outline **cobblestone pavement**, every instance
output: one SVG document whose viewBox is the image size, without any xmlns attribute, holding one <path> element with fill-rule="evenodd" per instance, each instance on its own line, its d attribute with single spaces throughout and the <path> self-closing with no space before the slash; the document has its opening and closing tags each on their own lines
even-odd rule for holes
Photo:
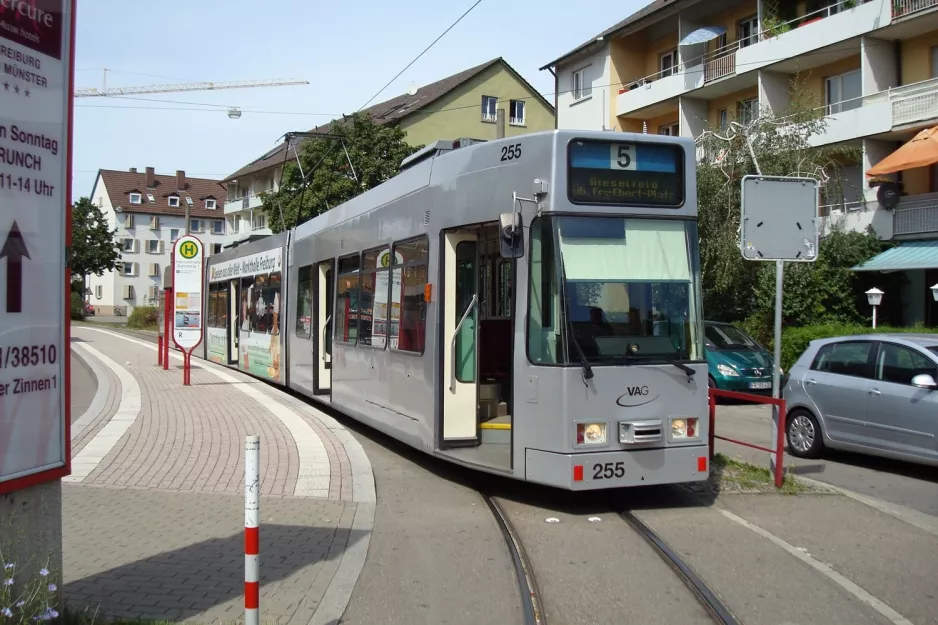
<svg viewBox="0 0 938 625">
<path fill-rule="evenodd" d="M 155 345 L 108 330 L 74 327 L 72 351 L 88 365 L 75 368 L 74 387 L 97 386 L 95 397 L 76 422 L 73 434 L 73 472 L 63 487 L 65 595 L 70 608 L 100 610 L 107 617 L 156 618 L 202 622 L 233 622 L 243 616 L 244 540 L 243 536 L 244 436 L 250 433 L 261 437 L 261 620 L 279 623 L 326 622 L 341 615 L 364 561 L 374 516 L 374 483 L 367 457 L 344 427 L 305 403 L 239 373 L 194 359 L 190 387 L 182 386 L 181 362 L 173 357 L 168 371 L 157 366 Z"/>
</svg>

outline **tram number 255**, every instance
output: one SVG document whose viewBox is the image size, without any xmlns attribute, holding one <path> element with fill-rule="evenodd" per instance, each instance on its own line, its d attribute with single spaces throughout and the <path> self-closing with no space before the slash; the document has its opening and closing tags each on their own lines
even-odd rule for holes
<svg viewBox="0 0 938 625">
<path fill-rule="evenodd" d="M 521 142 L 516 144 L 502 147 L 500 160 L 504 161 L 520 159 L 522 155 L 522 151 Z"/>
<path fill-rule="evenodd" d="M 624 462 L 609 463 L 597 463 L 593 465 L 593 478 L 594 480 L 618 478 L 624 477 L 625 473 Z"/>
</svg>

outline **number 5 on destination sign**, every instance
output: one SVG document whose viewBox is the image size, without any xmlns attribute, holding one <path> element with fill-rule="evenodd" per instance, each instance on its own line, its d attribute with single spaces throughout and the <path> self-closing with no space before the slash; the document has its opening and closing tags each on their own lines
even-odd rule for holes
<svg viewBox="0 0 938 625">
<path fill-rule="evenodd" d="M 611 169 L 626 170 L 634 171 L 636 169 L 634 157 L 634 144 L 612 144 L 610 147 L 610 158 Z"/>
</svg>

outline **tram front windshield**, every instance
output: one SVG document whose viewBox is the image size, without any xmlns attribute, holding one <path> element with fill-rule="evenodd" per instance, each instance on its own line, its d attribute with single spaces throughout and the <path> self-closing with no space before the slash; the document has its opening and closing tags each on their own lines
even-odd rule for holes
<svg viewBox="0 0 938 625">
<path fill-rule="evenodd" d="M 532 247 L 528 337 L 530 357 L 534 363 L 579 365 L 585 359 L 596 365 L 661 361 L 675 362 L 701 360 L 703 352 L 697 285 L 699 281 L 699 269 L 696 258 L 697 227 L 695 221 L 593 216 L 541 216 L 532 225 Z"/>
</svg>

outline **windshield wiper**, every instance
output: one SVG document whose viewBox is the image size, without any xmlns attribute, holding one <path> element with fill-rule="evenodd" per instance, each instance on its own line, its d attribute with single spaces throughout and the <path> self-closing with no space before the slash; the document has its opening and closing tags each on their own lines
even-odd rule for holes
<svg viewBox="0 0 938 625">
<path fill-rule="evenodd" d="M 696 371 L 690 367 L 682 363 L 664 358 L 651 357 L 633 356 L 630 358 L 640 359 L 646 362 L 653 363 L 669 364 L 675 366 L 684 372 L 689 380 L 695 376 Z"/>
<path fill-rule="evenodd" d="M 583 371 L 584 384 L 586 384 L 586 380 L 592 379 L 594 374 L 588 360 L 577 339 L 569 312 L 571 307 L 566 288 L 567 278 L 566 280 L 565 265 L 562 254 L 560 254 L 562 277 L 562 287 L 564 300 L 566 304 L 566 324 L 568 334 L 578 354 Z"/>
</svg>

